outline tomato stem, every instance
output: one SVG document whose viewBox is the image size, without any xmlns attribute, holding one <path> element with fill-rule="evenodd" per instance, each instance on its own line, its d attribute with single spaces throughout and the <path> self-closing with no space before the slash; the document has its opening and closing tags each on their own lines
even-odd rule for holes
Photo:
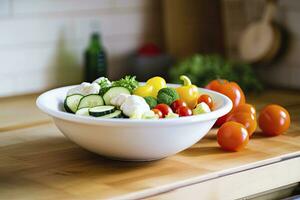
<svg viewBox="0 0 300 200">
<path fill-rule="evenodd" d="M 218 76 L 217 81 L 221 84 L 225 84 L 225 80 L 224 79 L 220 79 Z"/>
</svg>

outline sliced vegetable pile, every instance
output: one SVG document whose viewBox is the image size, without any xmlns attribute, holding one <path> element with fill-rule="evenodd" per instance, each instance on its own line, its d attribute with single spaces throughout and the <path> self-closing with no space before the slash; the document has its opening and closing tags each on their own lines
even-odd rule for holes
<svg viewBox="0 0 300 200">
<path fill-rule="evenodd" d="M 160 77 L 154 77 L 148 80 L 145 85 L 139 85 L 139 83 L 134 76 L 126 76 L 118 81 L 111 81 L 107 78 L 101 77 L 96 80 L 92 83 L 83 83 L 78 86 L 73 88 L 68 91 L 64 104 L 65 110 L 70 113 L 74 113 L 77 115 L 88 116 L 102 118 L 119 118 L 142 119 L 151 119 L 174 118 L 201 114 L 209 112 L 213 109 L 213 100 L 209 95 L 205 94 L 200 95 L 196 86 L 192 84 L 189 78 L 185 76 L 180 76 L 180 80 L 182 80 L 183 85 L 177 88 L 167 87 L 166 81 Z"/>
</svg>

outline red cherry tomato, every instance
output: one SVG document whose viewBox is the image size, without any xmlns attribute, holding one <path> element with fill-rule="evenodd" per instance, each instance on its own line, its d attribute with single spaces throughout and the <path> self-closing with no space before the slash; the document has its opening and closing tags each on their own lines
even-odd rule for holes
<svg viewBox="0 0 300 200">
<path fill-rule="evenodd" d="M 290 124 L 290 116 L 287 110 L 282 107 L 278 105 L 267 105 L 260 113 L 258 121 L 259 125 L 259 126 L 263 132 L 264 135 L 269 136 L 276 136 L 281 134 L 284 132 L 289 128 Z"/>
<path fill-rule="evenodd" d="M 170 113 L 171 111 L 172 113 L 172 109 L 166 104 L 159 104 L 153 109 L 157 109 L 160 110 L 163 116 L 164 117 Z"/>
<path fill-rule="evenodd" d="M 153 112 L 157 115 L 158 115 L 159 118 L 163 118 L 163 114 L 160 110 L 156 109 L 152 109 Z"/>
<path fill-rule="evenodd" d="M 247 131 L 245 127 L 241 124 L 236 122 L 231 121 L 223 124 L 219 129 L 217 133 L 217 140 L 222 149 L 229 151 L 238 151 L 242 149 L 247 145 L 249 140 L 249 136 Z"/>
<path fill-rule="evenodd" d="M 176 100 L 171 104 L 171 109 L 172 107 L 173 112 L 177 112 L 175 111 L 181 106 L 187 107 L 187 106 L 186 102 L 182 101 L 184 100 L 178 99 Z"/>
<path fill-rule="evenodd" d="M 213 101 L 211 97 L 212 96 L 210 96 L 206 94 L 202 94 L 204 95 L 200 95 L 197 101 L 198 104 L 202 102 L 206 103 L 209 107 L 212 111 L 213 105 Z"/>
<path fill-rule="evenodd" d="M 192 114 L 192 110 L 186 106 L 180 106 L 176 111 L 177 114 L 181 117 L 187 116 L 191 116 Z"/>
</svg>

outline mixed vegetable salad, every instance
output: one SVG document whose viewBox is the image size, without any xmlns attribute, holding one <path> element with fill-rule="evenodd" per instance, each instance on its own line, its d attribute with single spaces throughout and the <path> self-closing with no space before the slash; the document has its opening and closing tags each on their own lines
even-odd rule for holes
<svg viewBox="0 0 300 200">
<path fill-rule="evenodd" d="M 157 76 L 149 79 L 144 85 L 140 85 L 134 76 L 128 76 L 116 81 L 111 81 L 105 77 L 101 77 L 90 83 L 84 82 L 68 91 L 64 103 L 64 107 L 67 112 L 83 116 L 89 116 L 101 118 L 119 118 L 142 119 L 151 119 L 174 118 L 201 114 L 211 112 L 214 106 L 212 98 L 206 94 L 200 94 L 197 87 L 191 83 L 190 79 L 186 76 L 182 75 L 179 79 L 183 82 L 182 86 L 176 88 L 168 87 L 165 80 L 161 77 Z"/>
<path fill-rule="evenodd" d="M 66 111 L 77 115 L 81 115 L 102 118 L 119 118 L 142 119 L 151 119 L 174 118 L 196 115 L 211 112 L 215 107 L 213 99 L 207 94 L 200 94 L 196 86 L 191 83 L 190 79 L 183 75 L 178 78 L 182 81 L 182 85 L 176 88 L 168 87 L 165 80 L 160 77 L 155 77 L 151 78 L 143 85 L 139 85 L 139 82 L 134 77 L 128 76 L 116 81 L 111 81 L 104 77 L 100 77 L 92 83 L 84 83 L 69 90 L 65 99 L 64 106 Z M 216 79 L 208 83 L 205 88 L 224 94 L 232 101 L 233 107 L 229 113 L 221 117 L 216 121 L 215 125 L 220 127 L 217 132 L 217 140 L 222 149 L 229 151 L 238 151 L 244 148 L 254 134 L 258 126 L 261 130 L 263 135 L 268 136 L 277 136 L 287 131 L 290 125 L 290 116 L 288 111 L 279 105 L 271 104 L 262 109 L 257 119 L 256 114 L 256 110 L 254 106 L 246 102 L 246 98 L 242 89 L 236 82 L 230 82 L 224 79 Z"/>
</svg>

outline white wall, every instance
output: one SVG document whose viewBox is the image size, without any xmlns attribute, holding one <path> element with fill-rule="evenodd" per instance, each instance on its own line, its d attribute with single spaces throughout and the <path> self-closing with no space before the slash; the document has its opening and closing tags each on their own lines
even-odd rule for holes
<svg viewBox="0 0 300 200">
<path fill-rule="evenodd" d="M 126 73 L 127 69 L 124 66 L 124 60 L 128 54 L 133 51 L 146 41 L 161 42 L 161 33 L 160 4 L 159 0 L 0 0 L 0 96 L 5 96 L 28 93 L 38 92 L 61 85 L 76 83 L 81 82 L 82 62 L 83 52 L 87 45 L 90 34 L 94 28 L 92 24 L 97 24 L 101 31 L 103 37 L 103 41 L 109 56 L 109 76 L 113 79 L 118 78 Z"/>
</svg>

